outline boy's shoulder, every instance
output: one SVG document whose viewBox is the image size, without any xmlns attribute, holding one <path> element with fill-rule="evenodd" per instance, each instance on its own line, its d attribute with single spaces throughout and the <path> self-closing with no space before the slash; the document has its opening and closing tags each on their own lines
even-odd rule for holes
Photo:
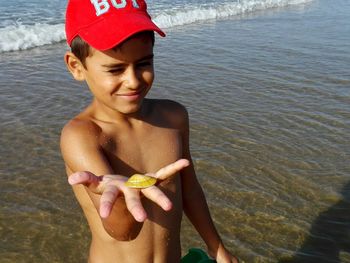
<svg viewBox="0 0 350 263">
<path fill-rule="evenodd" d="M 97 145 L 99 136 L 101 134 L 102 130 L 92 119 L 83 114 L 79 114 L 66 123 L 61 132 L 61 148 L 65 144 L 73 145 L 71 144 L 88 144 L 92 145 L 93 144 Z"/>
<path fill-rule="evenodd" d="M 101 127 L 90 115 L 85 112 L 83 112 L 76 116 L 66 123 L 62 130 L 61 135 L 61 140 L 73 141 L 87 140 L 91 143 L 98 140 L 97 139 L 103 131 Z M 149 114 L 153 116 L 160 121 L 169 123 L 172 126 L 180 127 L 187 124 L 188 120 L 188 113 L 186 108 L 180 103 L 173 100 L 165 99 L 145 99 L 148 106 Z"/>
<path fill-rule="evenodd" d="M 175 114 L 181 114 L 187 113 L 187 111 L 185 107 L 180 103 L 176 101 L 168 99 L 147 99 L 148 103 L 156 110 L 158 110 L 161 112 L 172 112 Z"/>
<path fill-rule="evenodd" d="M 181 126 L 185 125 L 188 121 L 188 113 L 186 107 L 184 106 L 180 103 L 173 100 L 165 99 L 147 99 L 148 102 L 153 115 L 156 115 L 158 118 L 168 122 L 170 122 L 174 124 L 174 126 Z"/>
</svg>

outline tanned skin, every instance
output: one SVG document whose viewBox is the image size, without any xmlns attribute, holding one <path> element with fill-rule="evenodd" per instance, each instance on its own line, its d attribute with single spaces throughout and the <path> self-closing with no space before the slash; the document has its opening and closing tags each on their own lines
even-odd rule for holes
<svg viewBox="0 0 350 263">
<path fill-rule="evenodd" d="M 182 106 L 174 101 L 146 99 L 145 97 L 152 85 L 154 77 L 153 60 L 153 43 L 146 33 L 129 38 L 115 49 L 100 51 L 91 48 L 91 54 L 86 58 L 85 65 L 70 52 L 65 54 L 65 61 L 69 70 L 77 81 L 86 81 L 93 96 L 91 104 L 78 115 L 68 122 L 62 130 L 61 139 L 61 148 L 69 181 L 86 217 L 92 233 L 92 239 L 89 256 L 89 263 L 113 263 L 117 262 L 128 263 L 179 263 L 181 258 L 180 229 L 183 210 L 208 246 L 208 253 L 220 263 L 237 261 L 225 248 L 213 224 L 203 192 L 196 177 L 189 149 L 189 126 L 187 110 Z M 134 173 L 148 174 L 157 178 L 159 182 L 154 186 L 140 190 L 126 187 L 123 183 Z"/>
</svg>

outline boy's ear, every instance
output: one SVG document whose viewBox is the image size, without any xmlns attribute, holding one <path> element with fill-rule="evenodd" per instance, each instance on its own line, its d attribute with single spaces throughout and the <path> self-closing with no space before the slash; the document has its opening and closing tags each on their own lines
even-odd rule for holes
<svg viewBox="0 0 350 263">
<path fill-rule="evenodd" d="M 76 80 L 80 81 L 84 81 L 85 80 L 84 71 L 84 66 L 78 58 L 71 52 L 66 52 L 65 56 L 64 57 L 65 62 L 68 69 Z"/>
</svg>

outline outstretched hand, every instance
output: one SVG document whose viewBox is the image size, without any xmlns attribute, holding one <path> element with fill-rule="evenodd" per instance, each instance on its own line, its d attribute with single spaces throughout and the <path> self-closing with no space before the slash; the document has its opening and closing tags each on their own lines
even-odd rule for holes
<svg viewBox="0 0 350 263">
<path fill-rule="evenodd" d="M 69 176 L 68 180 L 69 184 L 74 185 L 83 184 L 92 192 L 101 195 L 99 213 L 102 218 L 107 218 L 110 214 L 113 206 L 117 198 L 120 194 L 124 194 L 126 206 L 137 222 L 142 222 L 148 217 L 141 203 L 141 194 L 161 207 L 163 210 L 168 211 L 172 208 L 172 204 L 168 197 L 155 185 L 147 188 L 139 189 L 130 188 L 125 185 L 125 183 L 128 179 L 128 177 L 120 175 L 109 175 L 97 176 L 90 172 L 76 172 Z M 162 168 L 155 173 L 148 173 L 145 175 L 153 177 L 160 181 L 167 179 L 189 165 L 189 161 L 185 159 L 181 159 Z"/>
</svg>

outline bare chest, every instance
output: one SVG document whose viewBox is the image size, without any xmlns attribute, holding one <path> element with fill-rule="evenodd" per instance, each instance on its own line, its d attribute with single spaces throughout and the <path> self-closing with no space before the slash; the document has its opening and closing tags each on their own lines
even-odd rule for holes
<svg viewBox="0 0 350 263">
<path fill-rule="evenodd" d="M 135 173 L 141 173 L 154 172 L 166 165 L 178 160 L 182 155 L 182 142 L 181 133 L 176 129 L 150 126 L 146 126 L 141 129 L 133 131 L 120 131 L 113 133 L 105 133 L 101 140 L 101 146 L 114 172 L 128 176 L 129 176 Z"/>
</svg>

